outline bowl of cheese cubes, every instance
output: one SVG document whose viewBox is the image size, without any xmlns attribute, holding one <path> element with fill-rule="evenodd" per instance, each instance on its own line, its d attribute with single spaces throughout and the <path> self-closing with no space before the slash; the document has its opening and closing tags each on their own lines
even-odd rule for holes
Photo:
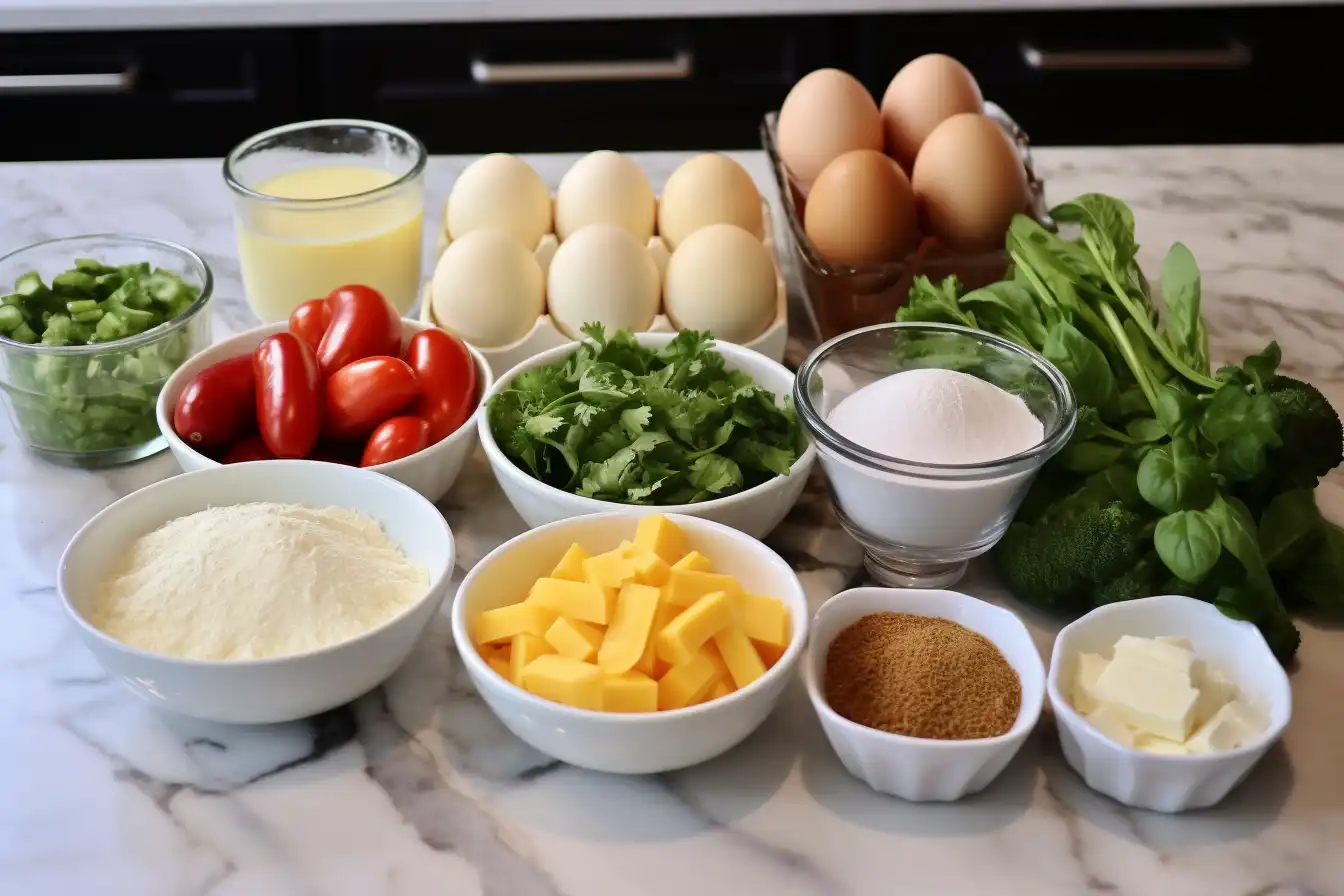
<svg viewBox="0 0 1344 896">
<path fill-rule="evenodd" d="M 1065 759 L 1092 789 L 1133 807 L 1169 813 L 1208 807 L 1219 802 L 1240 783 L 1280 736 L 1291 718 L 1290 681 L 1254 624 L 1227 618 L 1215 605 L 1184 596 L 1167 595 L 1110 604 L 1094 610 L 1063 629 L 1055 641 L 1047 686 Z"/>
<path fill-rule="evenodd" d="M 658 773 L 701 763 L 737 745 L 766 719 L 792 676 L 806 641 L 808 616 L 804 590 L 788 563 L 756 539 L 713 521 L 673 514 L 649 516 L 615 512 L 575 517 L 535 528 L 502 545 L 475 565 L 461 586 L 451 616 L 455 643 L 475 687 L 507 728 L 534 748 L 569 764 L 604 772 L 630 774 Z"/>
</svg>

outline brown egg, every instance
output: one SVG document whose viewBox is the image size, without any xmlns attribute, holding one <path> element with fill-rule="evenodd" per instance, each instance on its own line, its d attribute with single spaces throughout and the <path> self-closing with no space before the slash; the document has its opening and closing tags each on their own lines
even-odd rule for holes
<svg viewBox="0 0 1344 896">
<path fill-rule="evenodd" d="M 904 257 L 918 240 L 916 204 L 910 182 L 896 163 L 878 150 L 864 149 L 842 154 L 824 168 L 814 183 L 805 207 L 804 230 L 821 255 L 829 262 L 849 266 L 862 266 L 894 261 Z"/>
<path fill-rule="evenodd" d="M 960 250 L 983 250 L 1001 246 L 1013 215 L 1028 209 L 1028 186 L 1024 167 L 1015 148 L 1001 128 L 984 115 L 965 113 L 948 118 L 928 136 L 917 158 L 911 180 L 924 229 L 945 243 Z"/>
<path fill-rule="evenodd" d="M 983 113 L 983 98 L 977 82 L 968 70 L 957 60 L 943 54 L 929 54 L 917 58 L 906 64 L 892 79 L 883 97 L 881 115 L 884 130 L 886 151 L 910 172 L 921 146 L 936 127 L 953 115 L 970 112 Z"/>
<path fill-rule="evenodd" d="M 777 127 L 777 144 L 784 163 L 804 194 L 829 162 L 841 154 L 857 149 L 881 150 L 883 141 L 881 119 L 875 102 L 865 87 L 848 73 L 835 69 L 822 69 L 810 73 L 794 85 L 781 107 Z"/>
</svg>

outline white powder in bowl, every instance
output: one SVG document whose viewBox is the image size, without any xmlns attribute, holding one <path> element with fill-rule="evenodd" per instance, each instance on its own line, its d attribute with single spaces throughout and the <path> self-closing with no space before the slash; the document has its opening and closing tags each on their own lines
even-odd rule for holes
<svg viewBox="0 0 1344 896">
<path fill-rule="evenodd" d="M 207 509 L 169 522 L 130 544 L 122 564 L 101 587 L 88 617 L 91 624 L 118 640 L 136 648 L 177 657 L 208 660 L 241 660 L 301 653 L 352 639 L 392 619 L 426 595 L 428 571 L 410 562 L 375 521 L 353 510 L 273 503 L 253 503 Z"/>
</svg>

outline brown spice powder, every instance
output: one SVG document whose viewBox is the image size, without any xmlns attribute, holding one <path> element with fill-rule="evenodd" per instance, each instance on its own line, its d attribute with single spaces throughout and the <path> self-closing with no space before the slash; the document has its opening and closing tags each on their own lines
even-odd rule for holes
<svg viewBox="0 0 1344 896">
<path fill-rule="evenodd" d="M 1021 708 L 1021 685 L 1018 675 L 992 641 L 950 620 L 893 612 L 871 613 L 841 631 L 829 646 L 823 691 L 831 707 L 842 716 L 861 725 L 896 734 L 930 739 L 959 740 L 993 737 L 1006 733 L 1014 724 Z"/>
</svg>

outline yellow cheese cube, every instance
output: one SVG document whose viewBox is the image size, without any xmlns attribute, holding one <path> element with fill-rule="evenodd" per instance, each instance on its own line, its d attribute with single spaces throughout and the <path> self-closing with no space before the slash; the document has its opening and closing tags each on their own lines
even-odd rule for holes
<svg viewBox="0 0 1344 896">
<path fill-rule="evenodd" d="M 522 686 L 522 676 L 524 668 L 538 657 L 555 653 L 551 645 L 544 639 L 528 633 L 522 633 L 515 636 L 511 645 L 509 680 L 517 686 Z"/>
<path fill-rule="evenodd" d="M 672 564 L 672 569 L 697 572 L 712 572 L 712 566 L 708 558 L 704 555 L 697 551 L 691 551 Z"/>
<path fill-rule="evenodd" d="M 604 634 L 602 630 L 592 624 L 577 620 L 571 620 L 562 616 L 557 619 L 548 630 L 544 639 L 559 654 L 584 662 L 592 661 L 603 642 Z"/>
<path fill-rule="evenodd" d="M 634 581 L 640 584 L 659 588 L 667 583 L 670 572 L 670 567 L 662 558 L 652 553 L 642 552 L 631 556 L 631 560 L 634 565 Z"/>
<path fill-rule="evenodd" d="M 624 585 L 619 594 L 612 621 L 597 655 L 597 664 L 607 674 L 618 674 L 632 669 L 643 655 L 653 632 L 653 625 L 661 598 L 659 589 L 631 582 Z"/>
<path fill-rule="evenodd" d="M 625 582 L 633 580 L 635 575 L 635 566 L 633 561 L 618 550 L 615 550 L 592 556 L 583 562 L 584 574 L 587 581 L 592 584 L 611 589 L 619 589 Z"/>
<path fill-rule="evenodd" d="M 509 660 L 493 654 L 487 661 L 491 669 L 502 678 L 509 681 L 511 677 L 511 669 Z"/>
<path fill-rule="evenodd" d="M 788 608 L 782 601 L 771 597 L 742 592 L 736 596 L 736 608 L 744 633 L 753 640 L 786 647 L 790 640 L 790 620 Z"/>
<path fill-rule="evenodd" d="M 623 555 L 629 557 L 633 557 L 641 551 L 631 540 L 622 540 L 618 546 L 617 550 Z"/>
<path fill-rule="evenodd" d="M 718 676 L 717 668 L 705 651 L 697 651 L 684 663 L 672 666 L 658 682 L 658 709 L 663 710 L 679 709 L 693 704 L 702 698 L 710 690 Z"/>
<path fill-rule="evenodd" d="M 578 543 L 571 545 L 562 558 L 551 573 L 550 577 L 553 578 L 579 582 L 585 581 L 583 566 L 583 561 L 588 559 L 589 555 Z"/>
<path fill-rule="evenodd" d="M 772 668 L 779 660 L 787 650 L 787 645 L 776 645 L 752 639 L 752 643 L 761 659 L 767 669 Z"/>
<path fill-rule="evenodd" d="M 642 551 L 655 553 L 669 564 L 675 563 L 686 553 L 684 533 L 672 522 L 662 515 L 642 517 L 637 526 L 634 542 Z"/>
<path fill-rule="evenodd" d="M 743 688 L 765 674 L 766 668 L 760 657 L 743 631 L 735 626 L 730 626 L 714 634 L 712 643 L 716 646 L 726 665 L 732 680 L 737 688 Z"/>
<path fill-rule="evenodd" d="M 659 632 L 656 639 L 658 657 L 674 666 L 687 662 L 695 652 L 720 630 L 732 624 L 735 620 L 733 604 L 728 594 L 721 590 L 706 595 L 681 612 Z"/>
<path fill-rule="evenodd" d="M 652 712 L 658 710 L 658 682 L 639 672 L 631 670 L 619 674 L 602 676 L 602 707 L 605 712 Z"/>
<path fill-rule="evenodd" d="M 597 666 L 557 654 L 549 654 L 538 657 L 524 667 L 522 673 L 522 687 L 534 695 L 560 703 L 582 709 L 597 710 L 602 709 L 602 676 Z"/>
<path fill-rule="evenodd" d="M 521 633 L 528 633 L 541 638 L 558 615 L 556 608 L 537 603 L 522 602 L 483 612 L 476 617 L 472 626 L 472 637 L 475 642 L 493 644 L 506 641 Z"/>
<path fill-rule="evenodd" d="M 648 676 L 659 680 L 666 671 L 669 665 L 657 657 L 657 636 L 681 611 L 667 602 L 664 595 L 660 595 L 660 599 L 658 603 L 648 640 L 643 653 L 634 668 Z"/>
<path fill-rule="evenodd" d="M 582 621 L 605 625 L 609 623 L 616 593 L 587 582 L 577 582 L 552 578 L 541 578 L 534 583 L 527 598 L 528 603 L 550 609 L 555 614 Z M 554 621 L 554 614 L 538 634 L 542 636 Z"/>
<path fill-rule="evenodd" d="M 735 600 L 742 592 L 741 586 L 736 579 L 731 576 L 711 573 L 672 569 L 669 574 L 666 590 L 667 599 L 675 606 L 688 607 L 707 594 L 715 592 L 723 592 Z"/>
<path fill-rule="evenodd" d="M 720 678 L 715 681 L 707 695 L 705 702 L 723 697 L 733 692 L 734 688 L 730 682 L 724 678 Z"/>
</svg>

